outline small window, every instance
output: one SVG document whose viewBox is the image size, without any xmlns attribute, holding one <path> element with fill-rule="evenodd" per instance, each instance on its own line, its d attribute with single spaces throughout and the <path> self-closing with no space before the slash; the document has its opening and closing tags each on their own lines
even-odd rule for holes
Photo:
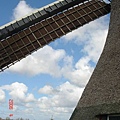
<svg viewBox="0 0 120 120">
<path fill-rule="evenodd" d="M 120 120 L 120 115 L 109 115 L 107 118 L 107 120 Z"/>
</svg>

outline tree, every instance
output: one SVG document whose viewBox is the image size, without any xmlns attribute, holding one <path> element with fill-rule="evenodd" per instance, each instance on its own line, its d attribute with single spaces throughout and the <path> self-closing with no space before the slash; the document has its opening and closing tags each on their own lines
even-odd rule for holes
<svg viewBox="0 0 120 120">
<path fill-rule="evenodd" d="M 10 120 L 10 118 L 8 117 L 6 117 L 6 120 Z"/>
</svg>

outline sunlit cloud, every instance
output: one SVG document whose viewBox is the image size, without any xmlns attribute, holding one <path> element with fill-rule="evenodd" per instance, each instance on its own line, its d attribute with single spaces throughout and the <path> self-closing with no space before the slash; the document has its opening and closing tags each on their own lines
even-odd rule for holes
<svg viewBox="0 0 120 120">
<path fill-rule="evenodd" d="M 16 19 L 20 18 L 26 15 L 31 13 L 32 12 L 36 10 L 36 9 L 31 7 L 31 6 L 27 4 L 25 0 L 21 0 L 13 11 L 13 15 L 12 18 L 13 20 Z"/>
</svg>

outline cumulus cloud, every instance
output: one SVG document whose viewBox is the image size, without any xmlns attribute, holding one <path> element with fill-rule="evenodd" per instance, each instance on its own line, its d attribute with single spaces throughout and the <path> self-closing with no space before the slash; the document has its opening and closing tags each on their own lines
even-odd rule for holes
<svg viewBox="0 0 120 120">
<path fill-rule="evenodd" d="M 29 14 L 35 10 L 37 9 L 33 8 L 27 4 L 25 0 L 21 0 L 13 11 L 13 15 L 12 19 L 17 19 L 22 17 L 26 15 L 27 14 Z"/>
<path fill-rule="evenodd" d="M 10 95 L 13 100 L 14 98 L 14 103 L 17 104 L 26 103 L 27 102 L 31 102 L 35 101 L 34 95 L 30 93 L 27 93 L 28 89 L 28 88 L 25 84 L 16 82 L 14 83 L 13 83 L 10 85 L 4 85 L 0 87 L 2 90 L 6 90 L 9 91 L 9 95 Z"/>
<path fill-rule="evenodd" d="M 106 16 L 104 17 L 103 17 L 88 24 L 83 27 L 80 28 L 70 33 L 63 37 L 65 41 L 70 42 L 74 42 L 76 44 L 82 45 L 83 47 L 81 51 L 87 56 L 89 57 L 89 59 L 96 63 L 98 60 L 104 46 L 107 35 L 108 29 L 108 24 L 107 20 L 108 21 Z"/>
<path fill-rule="evenodd" d="M 0 103 L 6 102 L 5 101 L 5 93 L 1 88 L 0 90 Z"/>
<path fill-rule="evenodd" d="M 93 68 L 89 63 L 90 59 L 88 57 L 84 57 L 79 60 L 74 66 L 73 63 L 73 57 L 68 55 L 67 54 L 63 49 L 58 49 L 56 50 L 49 46 L 45 46 L 45 47 L 41 49 L 34 54 L 22 60 L 22 61 L 17 63 L 9 69 L 10 71 L 15 72 L 31 75 L 43 74 L 48 74 L 55 77 L 63 77 L 69 80 L 73 83 L 80 86 L 80 87 L 84 87 L 86 84 L 93 70 Z"/>
<path fill-rule="evenodd" d="M 48 86 L 47 85 L 42 88 L 40 88 L 39 93 L 45 94 L 44 93 L 48 94 L 48 97 L 42 97 L 38 99 L 38 103 L 39 107 L 43 109 L 44 110 L 52 110 L 58 112 L 71 112 L 71 109 L 72 111 L 75 105 L 76 107 L 76 104 L 80 97 L 84 89 L 85 88 L 80 88 L 74 85 L 73 85 L 69 82 L 65 82 L 65 83 L 55 88 L 54 88 L 51 86 L 49 86 L 49 88 L 52 88 L 52 92 L 51 89 L 47 89 L 47 91 L 46 88 L 48 88 Z M 53 92 L 52 97 L 50 93 Z M 54 92 L 55 91 L 57 92 Z"/>
<path fill-rule="evenodd" d="M 45 114 L 47 113 L 50 117 L 50 115 L 54 115 L 54 118 L 57 119 L 63 119 L 67 120 L 69 119 L 72 112 L 73 112 L 74 108 L 76 105 L 84 89 L 85 88 L 80 88 L 76 86 L 71 84 L 71 83 L 67 81 L 67 82 L 64 83 L 59 86 L 58 86 L 54 88 L 51 86 L 48 87 L 53 88 L 52 89 L 52 94 L 48 94 L 51 93 L 51 89 L 49 89 L 48 88 L 47 93 L 43 91 L 47 91 L 46 90 L 45 88 L 49 86 L 47 86 L 47 85 L 42 88 L 40 88 L 40 92 L 38 93 L 43 94 L 45 93 L 48 95 L 46 96 L 44 96 L 38 99 L 38 103 L 37 104 L 40 110 L 40 114 L 41 112 Z M 54 92 L 55 91 L 57 92 Z"/>
<path fill-rule="evenodd" d="M 30 56 L 29 56 L 21 61 L 22 62 L 15 63 L 17 64 L 13 66 L 9 69 L 12 71 L 15 71 L 21 73 L 21 72 L 24 73 L 32 75 L 41 74 L 39 73 L 49 74 L 53 76 L 60 76 L 61 73 L 58 71 L 60 71 L 60 67 L 59 64 L 61 60 L 65 57 L 65 51 L 61 49 L 55 50 L 51 47 L 49 46 L 44 46 L 46 47 L 42 48 L 34 54 Z"/>
<path fill-rule="evenodd" d="M 67 82 L 64 83 L 59 86 L 53 87 L 49 85 L 46 85 L 39 89 L 39 94 L 44 94 L 42 95 L 46 94 L 47 95 L 39 98 L 38 99 L 36 104 L 39 110 L 39 113 L 44 114 L 45 117 L 43 118 L 47 120 L 49 118 L 46 116 L 50 116 L 53 115 L 54 117 L 54 119 L 61 119 L 68 120 L 70 117 L 74 109 L 74 108 L 76 105 L 84 89 L 85 88 L 81 88 L 74 85 L 67 81 Z M 37 116 L 41 116 L 40 114 Z"/>
<path fill-rule="evenodd" d="M 67 82 L 64 83 L 59 86 L 58 86 L 54 88 L 51 86 L 49 86 L 49 88 L 52 88 L 52 92 L 51 89 L 47 89 L 47 91 L 50 91 L 50 95 L 49 92 L 43 92 L 46 90 L 44 89 L 48 87 L 48 86 L 49 85 L 43 86 L 45 87 L 39 89 L 39 93 L 42 94 L 48 93 L 48 95 L 46 96 L 44 96 L 38 99 L 38 103 L 37 104 L 39 108 L 40 112 L 41 114 L 41 112 L 45 114 L 54 115 L 54 118 L 57 119 L 63 119 L 68 120 L 74 109 L 74 108 L 76 105 L 84 89 L 85 88 L 81 88 L 71 84 L 71 83 L 67 81 Z"/>
<path fill-rule="evenodd" d="M 71 69 L 67 66 L 62 69 L 62 70 L 64 77 L 70 80 L 70 82 L 74 83 L 74 84 L 79 86 L 80 87 L 84 87 L 88 81 L 92 73 L 94 68 L 89 64 L 90 59 L 87 57 L 83 57 L 80 59 L 79 60 L 75 65 L 75 67 Z"/>
<path fill-rule="evenodd" d="M 59 93 L 58 92 L 58 90 L 55 90 L 52 86 L 48 85 L 47 85 L 42 88 L 40 88 L 38 92 L 42 94 L 49 94 L 50 95 Z"/>
<path fill-rule="evenodd" d="M 53 87 L 49 85 L 46 85 L 39 89 L 37 94 L 40 94 L 36 96 L 42 95 L 44 97 L 34 98 L 34 97 L 32 93 L 28 93 L 28 88 L 25 84 L 16 82 L 9 85 L 4 85 L 0 87 L 0 93 L 1 97 L 0 98 L 0 103 L 3 99 L 1 98 L 5 98 L 5 92 L 10 95 L 10 98 L 14 100 L 14 107 L 13 111 L 16 116 L 20 116 L 20 115 L 25 113 L 25 116 L 23 117 L 36 117 L 38 118 L 43 117 L 44 119 L 45 114 L 47 114 L 46 119 L 46 120 L 50 117 L 47 116 L 50 116 L 54 114 L 55 119 L 58 118 L 60 119 L 60 116 L 64 114 L 64 119 L 69 119 L 70 115 L 73 111 L 73 110 L 77 103 L 84 89 L 85 88 L 80 88 L 76 86 L 71 84 L 70 82 L 66 82 L 57 87 Z M 43 95 L 46 94 L 46 96 Z M 42 113 L 40 114 L 37 113 Z M 2 97 L 3 95 L 4 97 Z"/>
</svg>

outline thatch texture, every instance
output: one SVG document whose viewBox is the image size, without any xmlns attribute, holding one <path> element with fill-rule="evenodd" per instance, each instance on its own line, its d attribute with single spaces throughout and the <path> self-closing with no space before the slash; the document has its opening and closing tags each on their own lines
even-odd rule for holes
<svg viewBox="0 0 120 120">
<path fill-rule="evenodd" d="M 120 113 L 120 0 L 112 0 L 112 3 L 110 23 L 109 30 L 105 46 L 97 65 L 85 89 L 81 98 L 70 119 L 71 120 L 97 120 L 99 119 L 95 116 L 102 115 L 104 115 Z"/>
</svg>

